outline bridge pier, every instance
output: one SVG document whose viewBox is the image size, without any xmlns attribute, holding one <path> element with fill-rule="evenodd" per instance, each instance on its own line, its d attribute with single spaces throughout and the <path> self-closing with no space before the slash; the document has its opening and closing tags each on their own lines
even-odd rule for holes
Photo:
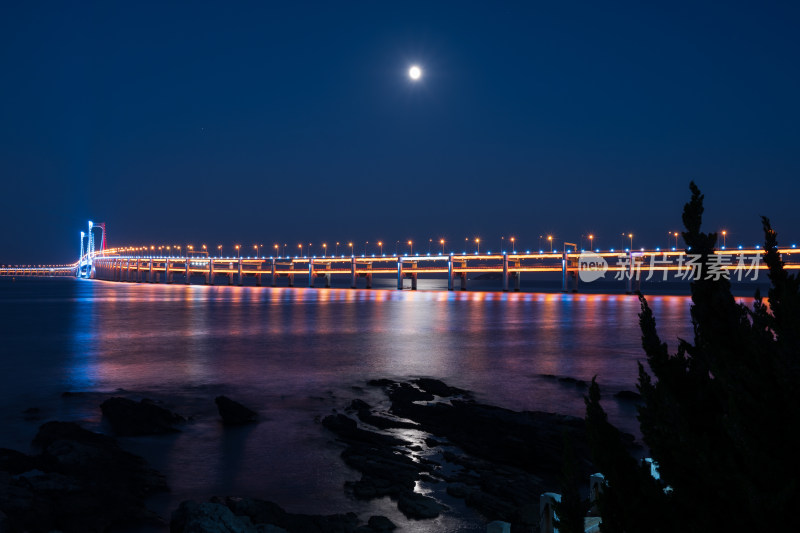
<svg viewBox="0 0 800 533">
<path fill-rule="evenodd" d="M 373 274 L 369 271 L 371 271 L 373 266 L 370 262 L 367 266 L 368 272 L 365 274 L 366 278 L 366 286 L 367 290 L 372 288 L 372 284 Z"/>
<path fill-rule="evenodd" d="M 503 291 L 508 293 L 509 287 L 509 264 L 507 252 L 503 252 Z"/>
<path fill-rule="evenodd" d="M 154 280 L 153 263 L 153 259 L 151 258 L 149 259 L 148 272 L 148 282 L 153 284 Z"/>
<path fill-rule="evenodd" d="M 210 285 L 214 285 L 214 262 L 213 258 L 209 258 L 209 265 L 208 272 L 206 280 L 206 284 Z"/>
<path fill-rule="evenodd" d="M 168 258 L 165 264 L 165 283 L 169 284 L 173 283 L 173 273 L 171 269 L 170 268 L 170 261 Z"/>
<path fill-rule="evenodd" d="M 402 291 L 403 287 L 403 257 L 398 257 L 397 264 L 397 289 Z"/>
<path fill-rule="evenodd" d="M 276 274 L 276 259 L 272 257 L 271 264 L 271 285 L 272 287 L 276 287 L 276 281 L 277 283 Z"/>
<path fill-rule="evenodd" d="M 569 286 L 572 285 L 571 292 L 576 293 L 578 292 L 578 264 L 579 260 L 577 258 L 573 259 L 568 255 L 566 247 L 567 244 L 571 244 L 577 248 L 577 246 L 571 243 L 565 243 L 565 248 L 562 257 L 562 292 L 570 292 Z"/>
<path fill-rule="evenodd" d="M 259 287 L 263 286 L 262 285 L 262 272 L 261 274 L 262 266 L 262 262 L 258 262 L 257 267 L 258 272 L 256 275 L 256 285 Z"/>
<path fill-rule="evenodd" d="M 314 259 L 310 257 L 308 265 L 308 287 L 313 289 L 314 285 L 314 275 L 315 277 L 314 268 Z"/>
<path fill-rule="evenodd" d="M 355 256 L 351 256 L 351 286 L 352 290 L 357 288 L 357 265 L 356 261 Z"/>
<path fill-rule="evenodd" d="M 190 267 L 190 261 L 188 255 L 187 256 L 185 260 L 185 284 L 189 285 L 191 276 Z"/>
</svg>

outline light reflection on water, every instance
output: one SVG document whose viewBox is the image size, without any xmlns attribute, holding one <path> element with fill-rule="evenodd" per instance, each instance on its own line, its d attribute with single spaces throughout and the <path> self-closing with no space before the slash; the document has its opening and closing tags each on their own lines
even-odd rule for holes
<svg viewBox="0 0 800 533">
<path fill-rule="evenodd" d="M 19 421 L 19 410 L 41 404 L 46 417 L 73 417 L 99 425 L 98 399 L 68 402 L 58 397 L 63 390 L 109 392 L 121 388 L 138 395 L 160 398 L 196 420 L 177 438 L 128 439 L 127 443 L 168 472 L 175 500 L 219 494 L 244 494 L 273 499 L 296 511 L 329 512 L 364 508 L 367 504 L 346 500 L 341 483 L 356 476 L 338 460 L 339 449 L 313 418 L 344 407 L 357 394 L 372 402 L 380 399 L 376 391 L 358 392 L 349 387 L 377 377 L 431 376 L 476 392 L 479 399 L 514 409 L 544 410 L 583 416 L 583 389 L 539 376 L 546 373 L 589 381 L 596 374 L 607 396 L 622 389 L 634 390 L 637 374 L 636 361 L 642 359 L 637 317 L 639 305 L 635 297 L 622 295 L 268 288 L 224 286 L 173 286 L 66 280 L 0 285 L 0 322 L 5 343 L 0 364 L 0 396 L 15 412 L 4 417 L 12 432 L 0 438 L 3 447 L 31 437 L 37 425 Z M 690 335 L 689 298 L 681 296 L 649 296 L 663 338 L 674 346 L 676 337 Z M 266 421 L 236 432 L 221 431 L 212 398 L 226 393 L 260 411 Z M 609 397 L 604 403 L 612 420 L 631 432 L 635 430 L 634 409 Z M 392 513 L 393 506 L 384 501 L 377 512 Z M 438 530 L 449 530 L 445 518 Z"/>
</svg>

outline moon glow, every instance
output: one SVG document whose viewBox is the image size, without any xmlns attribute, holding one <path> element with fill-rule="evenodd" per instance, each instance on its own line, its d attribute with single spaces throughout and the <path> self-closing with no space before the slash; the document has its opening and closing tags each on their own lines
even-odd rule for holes
<svg viewBox="0 0 800 533">
<path fill-rule="evenodd" d="M 412 80 L 416 81 L 420 79 L 422 75 L 422 72 L 419 66 L 414 65 L 409 68 L 408 74 L 411 79 Z"/>
</svg>

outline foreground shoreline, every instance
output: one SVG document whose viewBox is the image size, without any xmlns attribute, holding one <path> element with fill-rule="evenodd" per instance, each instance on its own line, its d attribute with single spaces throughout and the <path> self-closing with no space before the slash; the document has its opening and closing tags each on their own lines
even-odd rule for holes
<svg viewBox="0 0 800 533">
<path fill-rule="evenodd" d="M 591 472 L 591 464 L 583 435 L 581 418 L 546 413 L 517 412 L 476 402 L 470 392 L 447 385 L 435 379 L 421 378 L 409 381 L 371 380 L 365 388 L 378 389 L 390 399 L 389 409 L 371 405 L 355 397 L 320 420 L 323 432 L 341 449 L 340 457 L 355 473 L 342 489 L 358 501 L 388 497 L 405 517 L 421 522 L 459 512 L 451 506 L 453 499 L 477 511 L 487 521 L 502 519 L 515 524 L 515 528 L 533 526 L 538 520 L 538 497 L 541 492 L 557 489 L 557 476 L 561 466 L 560 451 L 564 433 L 568 433 L 577 445 L 582 473 Z M 226 514 L 222 507 L 237 516 L 254 505 L 274 509 L 271 514 L 259 511 L 262 523 L 269 518 L 272 525 L 302 532 L 312 519 L 320 531 L 370 531 L 369 516 L 359 518 L 344 508 L 340 514 L 326 517 L 287 513 L 275 504 L 260 502 L 253 498 L 207 494 L 214 501 L 183 505 L 183 521 L 198 519 L 189 510 L 206 516 L 210 505 L 217 519 Z M 43 495 L 50 499 L 53 509 L 63 509 L 63 498 L 73 499 L 76 483 L 53 491 L 53 476 L 72 475 L 57 459 L 53 464 L 53 452 L 40 445 L 41 454 L 32 456 L 15 455 L 0 462 L 2 495 L 10 494 L 8 489 L 23 489 L 34 496 L 31 502 L 40 506 Z M 133 530 L 133 523 L 164 531 L 169 517 L 157 517 L 145 506 L 149 493 L 165 488 L 157 484 L 142 492 L 129 495 L 137 502 L 135 513 L 121 517 L 108 516 L 106 526 L 86 528 L 86 523 L 75 529 L 58 525 L 62 531 L 97 530 Z M 0 504 L 11 523 L 18 523 L 20 511 L 9 507 L 6 498 Z M 166 423 L 165 431 L 180 430 L 182 421 L 172 418 L 173 427 Z M 372 520 L 373 527 L 387 527 L 387 517 Z M 104 483 L 111 482 L 121 474 L 110 470 Z M 85 443 L 79 440 L 71 445 L 82 449 Z M 84 495 L 87 505 L 92 505 L 92 497 Z M 39 509 L 39 518 L 47 515 L 46 509 Z M 126 434 L 117 424 L 115 434 Z M 173 525 L 173 531 L 183 531 L 180 525 Z M 29 524 L 28 531 L 38 530 Z M 145 428 L 143 434 L 154 432 Z"/>
</svg>

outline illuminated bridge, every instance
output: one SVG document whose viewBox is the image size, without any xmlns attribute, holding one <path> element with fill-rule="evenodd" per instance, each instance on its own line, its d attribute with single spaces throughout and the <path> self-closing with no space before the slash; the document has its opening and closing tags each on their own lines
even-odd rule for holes
<svg viewBox="0 0 800 533">
<path fill-rule="evenodd" d="M 333 276 L 347 280 L 353 289 L 361 285 L 371 289 L 374 276 L 396 276 L 397 289 L 416 289 L 418 277 L 446 278 L 448 290 L 467 290 L 467 279 L 497 280 L 504 291 L 519 291 L 521 278 L 543 273 L 561 273 L 562 291 L 577 292 L 579 279 L 586 281 L 602 276 L 625 282 L 627 293 L 638 289 L 642 281 L 667 281 L 670 274 L 673 279 L 691 279 L 696 271 L 690 251 L 673 250 L 627 250 L 623 253 L 611 251 L 579 251 L 574 243 L 564 243 L 561 251 L 546 253 L 527 252 L 422 254 L 416 255 L 366 255 L 270 257 L 211 257 L 205 252 L 192 252 L 184 256 L 145 255 L 152 251 L 105 248 L 105 225 L 93 226 L 102 230 L 102 243 L 99 251 L 94 248 L 93 228 L 90 222 L 89 234 L 82 233 L 80 260 L 71 265 L 0 267 L 0 276 L 70 276 L 120 282 L 147 283 L 192 283 L 249 285 L 330 287 Z M 761 248 L 715 250 L 713 261 L 717 266 L 715 272 L 736 281 L 752 279 L 766 269 Z M 788 269 L 800 269 L 800 251 L 793 246 L 778 250 Z"/>
</svg>

